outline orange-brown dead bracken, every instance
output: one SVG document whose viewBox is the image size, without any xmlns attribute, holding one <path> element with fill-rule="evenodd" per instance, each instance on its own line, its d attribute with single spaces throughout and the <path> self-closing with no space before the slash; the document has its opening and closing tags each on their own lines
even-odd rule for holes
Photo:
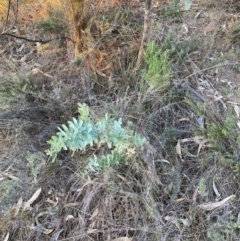
<svg viewBox="0 0 240 241">
<path fill-rule="evenodd" d="M 49 6 L 54 7 L 52 8 L 57 7 L 61 5 L 61 0 L 42 0 L 32 1 L 29 0 L 19 3 L 18 10 L 18 19 L 20 20 L 29 21 L 27 20 L 33 21 L 45 18 L 47 15 L 47 9 Z M 6 16 L 8 9 L 9 0 L 0 0 L 0 16 L 4 19 Z M 17 0 L 13 0 L 15 1 L 11 1 L 11 4 L 10 13 L 14 11 L 16 7 Z"/>
<path fill-rule="evenodd" d="M 116 18 L 116 23 L 106 21 L 108 25 L 106 25 L 104 21 L 100 21 L 95 18 L 94 14 L 101 12 L 103 14 L 107 14 L 116 8 L 127 9 L 130 7 L 137 7 L 139 4 L 139 0 L 103 0 L 97 1 L 95 0 L 27 0 L 19 4 L 18 17 L 18 23 L 27 26 L 37 23 L 40 20 L 47 18 L 48 16 L 49 9 L 57 9 L 61 8 L 66 11 L 66 15 L 69 20 L 68 26 L 69 30 L 69 37 L 74 40 L 75 46 L 69 41 L 67 48 L 69 60 L 76 60 L 77 57 L 84 58 L 90 70 L 94 73 L 106 78 L 110 76 L 116 67 L 113 60 L 114 56 L 118 55 L 119 52 L 126 51 L 122 44 L 125 42 L 124 35 L 120 34 L 114 38 L 111 34 L 111 29 L 113 24 L 122 25 L 122 20 Z M 131 43 L 135 43 L 135 48 L 131 47 L 132 51 L 138 51 L 138 44 L 141 36 L 133 34 Z M 3 17 L 6 17 L 8 4 L 8 0 L 0 0 L 0 6 L 3 6 L 2 11 Z M 74 11 L 74 3 L 76 7 L 83 4 L 82 13 Z M 12 23 L 14 20 L 14 13 L 11 9 L 9 19 Z M 90 14 L 90 20 L 88 16 L 83 20 L 85 15 L 87 15 L 90 8 L 92 12 L 96 12 Z M 81 27 L 83 21 L 86 26 L 87 31 Z M 100 43 L 99 46 L 95 47 L 95 42 Z M 16 0 L 12 0 L 12 5 Z M 103 38 L 104 34 L 108 37 Z M 69 4 L 65 4 L 68 1 Z M 103 24 L 104 28 L 101 27 Z"/>
</svg>

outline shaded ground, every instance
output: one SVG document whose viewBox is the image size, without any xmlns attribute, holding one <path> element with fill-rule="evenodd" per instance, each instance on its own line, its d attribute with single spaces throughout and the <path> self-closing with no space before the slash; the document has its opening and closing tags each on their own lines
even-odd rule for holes
<svg viewBox="0 0 240 241">
<path fill-rule="evenodd" d="M 171 69 L 171 78 L 166 80 L 160 77 L 161 87 L 153 88 L 142 74 L 142 70 L 150 67 L 143 61 L 140 72 L 133 72 L 141 39 L 143 19 L 143 4 L 126 5 L 116 2 L 111 5 L 103 1 L 100 10 L 96 12 L 90 9 L 86 18 L 85 35 L 86 49 L 78 65 L 70 64 L 67 58 L 67 43 L 57 41 L 41 46 L 7 36 L 1 36 L 0 85 L 0 158 L 1 163 L 0 182 L 1 198 L 0 235 L 2 240 L 112 240 L 118 241 L 155 240 L 239 240 L 239 114 L 239 40 L 240 24 L 238 15 L 240 4 L 236 1 L 213 1 L 209 2 L 196 2 L 189 11 L 183 12 L 176 11 L 171 2 L 168 11 L 160 0 L 159 6 L 153 6 L 148 41 L 154 41 L 161 50 L 169 54 L 168 68 Z M 96 120 L 108 113 L 114 118 L 123 118 L 124 126 L 128 121 L 132 121 L 132 128 L 149 141 L 143 151 L 139 150 L 128 165 L 114 166 L 106 170 L 90 174 L 90 180 L 83 173 L 89 153 L 100 151 L 97 147 L 73 154 L 67 151 L 61 152 L 54 164 L 44 151 L 49 147 L 46 142 L 54 134 L 59 126 L 77 115 L 77 102 L 83 102 L 89 104 L 91 117 Z M 53 33 L 49 33 L 34 22 L 30 25 L 22 20 L 16 28 L 28 37 L 53 37 Z"/>
</svg>

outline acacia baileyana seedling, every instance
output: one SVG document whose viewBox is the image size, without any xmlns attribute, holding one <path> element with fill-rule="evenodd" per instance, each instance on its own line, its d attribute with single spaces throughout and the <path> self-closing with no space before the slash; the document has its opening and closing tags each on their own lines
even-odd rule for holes
<svg viewBox="0 0 240 241">
<path fill-rule="evenodd" d="M 73 118 L 72 121 L 68 121 L 67 125 L 63 124 L 61 128 L 58 128 L 59 131 L 48 141 L 50 148 L 46 151 L 47 155 L 51 156 L 54 162 L 59 152 L 63 150 L 71 150 L 73 154 L 77 151 L 85 151 L 89 147 L 95 145 L 99 148 L 108 148 L 108 154 L 100 156 L 94 156 L 90 158 L 85 170 L 90 171 L 101 170 L 103 167 L 107 167 L 125 162 L 126 164 L 131 156 L 135 155 L 136 148 L 142 148 L 146 142 L 146 139 L 141 137 L 128 128 L 122 128 L 122 118 L 117 120 L 110 118 L 107 113 L 104 117 L 95 122 L 91 118 L 89 114 L 89 107 L 85 104 L 78 103 L 79 119 Z"/>
</svg>

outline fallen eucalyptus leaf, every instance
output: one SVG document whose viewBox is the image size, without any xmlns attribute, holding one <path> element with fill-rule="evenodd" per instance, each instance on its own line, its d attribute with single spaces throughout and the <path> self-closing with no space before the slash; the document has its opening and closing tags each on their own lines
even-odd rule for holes
<svg viewBox="0 0 240 241">
<path fill-rule="evenodd" d="M 123 237 L 119 237 L 121 238 L 117 238 L 110 241 L 132 241 L 133 239 L 134 238 Z"/>
<path fill-rule="evenodd" d="M 21 207 L 22 207 L 23 201 L 22 197 L 20 198 L 19 199 L 17 203 L 13 208 L 11 211 L 12 216 L 15 217 L 17 216 L 19 212 Z"/>
<path fill-rule="evenodd" d="M 37 227 L 39 227 L 41 231 L 41 233 L 48 234 L 52 233 L 54 229 L 53 228 L 49 229 L 46 228 L 40 223 L 39 218 L 45 215 L 45 214 L 47 215 L 50 213 L 46 212 L 42 212 L 40 213 L 35 217 L 35 221 L 37 225 Z"/>
<path fill-rule="evenodd" d="M 177 144 L 176 147 L 176 152 L 178 156 L 179 154 L 179 156 L 183 162 L 181 148 L 180 139 L 179 139 Z"/>
<path fill-rule="evenodd" d="M 180 220 L 183 224 L 184 226 L 189 227 L 190 226 L 190 222 L 187 218 L 185 219 L 180 219 Z"/>
<path fill-rule="evenodd" d="M 214 209 L 222 206 L 228 202 L 230 200 L 236 197 L 234 196 L 236 195 L 232 195 L 226 198 L 221 201 L 217 202 L 211 202 L 204 204 L 200 204 L 198 207 L 201 209 L 209 211 L 214 210 Z"/>
<path fill-rule="evenodd" d="M 8 241 L 9 237 L 9 232 L 8 232 L 4 240 L 2 241 Z"/>
<path fill-rule="evenodd" d="M 41 192 L 41 187 L 40 187 L 27 202 L 25 202 L 23 206 L 23 210 L 30 209 L 30 205 L 37 199 Z"/>
<path fill-rule="evenodd" d="M 220 194 L 217 189 L 214 181 L 213 182 L 213 188 L 214 192 L 218 199 L 220 196 Z"/>
</svg>

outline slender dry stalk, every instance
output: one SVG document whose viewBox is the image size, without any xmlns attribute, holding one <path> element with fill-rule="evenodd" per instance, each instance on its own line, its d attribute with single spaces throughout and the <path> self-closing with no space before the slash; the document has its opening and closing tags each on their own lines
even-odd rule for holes
<svg viewBox="0 0 240 241">
<path fill-rule="evenodd" d="M 138 56 L 135 69 L 137 71 L 139 68 L 141 64 L 143 52 L 144 50 L 144 44 L 147 38 L 147 35 L 149 26 L 150 12 L 151 8 L 152 0 L 146 0 L 145 6 L 144 21 L 144 26 L 143 33 L 141 41 L 140 50 L 139 48 Z"/>
</svg>

